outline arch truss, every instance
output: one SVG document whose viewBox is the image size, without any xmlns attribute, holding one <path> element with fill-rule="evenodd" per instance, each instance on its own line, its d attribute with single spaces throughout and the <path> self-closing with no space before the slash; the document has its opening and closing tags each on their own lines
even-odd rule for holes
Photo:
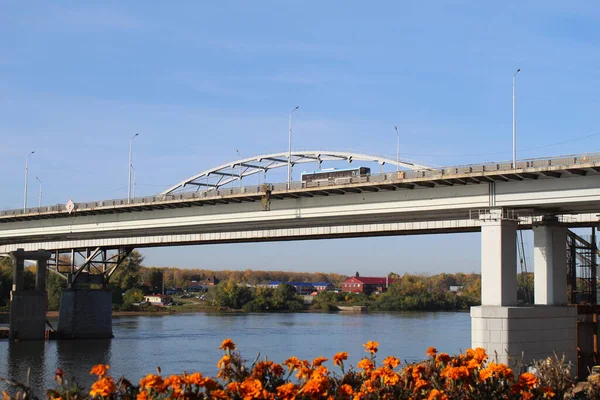
<svg viewBox="0 0 600 400">
<path fill-rule="evenodd" d="M 273 169 L 288 166 L 288 152 L 263 155 L 237 160 L 202 172 L 180 182 L 161 193 L 163 195 L 172 194 L 193 186 L 198 190 L 210 190 L 219 188 L 253 175 L 264 173 Z M 320 166 L 322 162 L 339 161 L 345 161 L 349 163 L 355 161 L 395 165 L 408 170 L 428 170 L 432 168 L 401 160 L 397 161 L 386 157 L 347 152 L 293 151 L 291 155 L 291 166 L 307 163 L 316 163 Z"/>
</svg>

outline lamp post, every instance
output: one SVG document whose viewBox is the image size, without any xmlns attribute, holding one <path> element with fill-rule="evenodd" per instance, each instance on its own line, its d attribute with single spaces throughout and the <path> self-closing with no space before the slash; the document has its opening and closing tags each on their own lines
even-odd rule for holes
<svg viewBox="0 0 600 400">
<path fill-rule="evenodd" d="M 394 126 L 397 136 L 397 149 L 396 156 L 397 168 L 397 172 L 399 172 L 399 161 L 400 143 L 400 137 L 397 126 Z"/>
<path fill-rule="evenodd" d="M 513 169 L 516 169 L 516 94 L 515 81 L 516 75 L 520 72 L 520 68 L 518 69 L 517 69 L 513 75 L 512 83 L 513 101 Z"/>
<path fill-rule="evenodd" d="M 36 175 L 35 179 L 39 182 L 39 201 L 38 208 L 41 208 L 42 202 L 42 182 Z"/>
<path fill-rule="evenodd" d="M 289 123 L 288 154 L 288 160 L 287 181 L 287 189 L 289 190 L 291 187 L 291 149 L 292 127 L 292 116 L 293 112 L 300 108 L 297 105 L 290 113 Z"/>
<path fill-rule="evenodd" d="M 135 198 L 136 180 L 136 169 L 131 164 L 131 168 L 133 171 L 133 186 L 131 196 L 133 198 Z"/>
<path fill-rule="evenodd" d="M 128 176 L 128 203 L 130 203 L 131 199 L 131 178 L 132 158 L 132 145 L 133 139 L 139 135 L 139 133 L 136 133 L 135 135 L 131 137 L 130 141 L 129 152 Z"/>
<path fill-rule="evenodd" d="M 25 176 L 24 195 L 24 200 L 23 211 L 24 213 L 27 207 L 27 196 L 28 176 L 28 161 L 30 156 L 35 153 L 35 151 L 31 151 L 26 157 Z"/>
<path fill-rule="evenodd" d="M 240 162 L 239 169 L 239 183 L 240 189 L 242 186 L 242 166 Z M 241 160 L 242 158 L 242 157 L 238 149 L 237 148 L 235 149 L 237 153 Z"/>
</svg>

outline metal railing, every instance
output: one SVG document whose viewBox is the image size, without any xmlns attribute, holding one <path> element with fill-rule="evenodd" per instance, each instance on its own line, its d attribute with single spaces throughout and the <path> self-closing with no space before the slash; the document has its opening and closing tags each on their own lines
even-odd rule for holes
<svg viewBox="0 0 600 400">
<path fill-rule="evenodd" d="M 593 153 L 589 154 L 561 156 L 554 158 L 536 158 L 517 161 L 516 168 L 509 162 L 464 165 L 428 170 L 389 172 L 349 178 L 335 181 L 315 182 L 305 184 L 301 182 L 292 182 L 289 191 L 293 191 L 306 188 L 313 188 L 333 186 L 348 184 L 396 182 L 400 180 L 423 179 L 444 179 L 456 175 L 502 171 L 511 172 L 515 169 L 544 168 L 554 167 L 575 166 L 581 164 L 600 163 L 600 153 Z M 185 192 L 163 195 L 146 196 L 133 198 L 129 201 L 125 198 L 75 203 L 75 210 L 92 210 L 101 208 L 142 205 L 148 205 L 172 201 L 191 200 L 196 199 L 201 200 L 227 196 L 264 194 L 264 185 L 252 185 L 248 186 L 220 188 L 216 190 Z M 15 216 L 29 214 L 59 213 L 68 211 L 65 204 L 27 208 L 26 210 L 18 209 L 0 211 L 0 217 Z M 272 192 L 281 192 L 288 191 L 286 182 L 271 184 Z"/>
</svg>

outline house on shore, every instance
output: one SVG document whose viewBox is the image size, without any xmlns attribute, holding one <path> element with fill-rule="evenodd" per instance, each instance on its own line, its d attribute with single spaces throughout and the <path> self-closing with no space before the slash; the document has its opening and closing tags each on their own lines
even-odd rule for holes
<svg viewBox="0 0 600 400">
<path fill-rule="evenodd" d="M 342 290 L 343 292 L 371 294 L 372 293 L 377 292 L 381 293 L 387 291 L 387 288 L 395 281 L 393 278 L 385 277 L 362 277 L 352 277 L 347 279 L 342 285 Z"/>
</svg>

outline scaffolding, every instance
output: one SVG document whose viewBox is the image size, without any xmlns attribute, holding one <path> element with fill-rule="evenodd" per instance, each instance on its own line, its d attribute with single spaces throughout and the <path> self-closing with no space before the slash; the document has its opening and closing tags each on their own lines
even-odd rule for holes
<svg viewBox="0 0 600 400">
<path fill-rule="evenodd" d="M 567 280 L 569 304 L 577 306 L 577 352 L 578 374 L 580 379 L 585 378 L 592 367 L 598 364 L 600 360 L 598 341 L 598 324 L 600 311 L 597 294 L 597 265 L 599 252 L 596 234 L 596 228 L 592 228 L 591 235 L 581 236 L 569 230 L 567 234 Z"/>
</svg>

